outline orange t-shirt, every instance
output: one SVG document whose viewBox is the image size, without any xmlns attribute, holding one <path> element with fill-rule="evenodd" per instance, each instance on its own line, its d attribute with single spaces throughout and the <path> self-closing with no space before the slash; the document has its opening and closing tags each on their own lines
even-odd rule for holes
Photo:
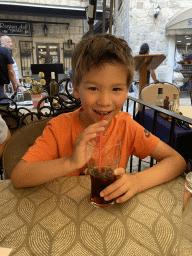
<svg viewBox="0 0 192 256">
<path fill-rule="evenodd" d="M 29 148 L 29 149 L 22 159 L 28 162 L 35 162 L 46 161 L 71 156 L 75 142 L 77 137 L 83 130 L 83 129 L 79 121 L 79 112 L 83 109 L 79 109 L 73 112 L 60 115 L 48 122 L 46 127 L 43 132 L 42 136 L 38 137 L 33 146 Z M 134 155 L 142 159 L 150 155 L 157 145 L 160 139 L 150 133 L 146 130 L 142 126 L 132 119 L 130 114 L 125 112 L 119 112 L 112 120 L 105 134 L 117 137 L 121 139 L 121 159 L 119 167 L 126 168 L 130 155 Z M 78 175 L 84 170 L 86 166 L 74 172 L 67 175 L 68 176 L 73 176 Z"/>
</svg>

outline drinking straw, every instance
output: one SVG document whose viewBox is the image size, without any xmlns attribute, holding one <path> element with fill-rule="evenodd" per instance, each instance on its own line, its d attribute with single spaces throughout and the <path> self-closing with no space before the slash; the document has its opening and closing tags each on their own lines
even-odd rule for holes
<svg viewBox="0 0 192 256">
<path fill-rule="evenodd" d="M 100 132 L 99 137 L 99 172 L 101 172 L 101 160 L 102 146 L 102 132 Z M 102 122 L 104 119 L 104 115 L 100 115 L 102 116 L 100 118 Z"/>
</svg>

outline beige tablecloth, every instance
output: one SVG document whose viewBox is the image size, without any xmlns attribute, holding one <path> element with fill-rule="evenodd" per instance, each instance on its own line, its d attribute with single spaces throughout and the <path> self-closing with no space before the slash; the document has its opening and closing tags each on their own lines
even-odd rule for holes
<svg viewBox="0 0 192 256">
<path fill-rule="evenodd" d="M 73 256 L 109 255 L 118 256 L 129 256 L 176 255 L 181 221 L 181 212 L 183 200 L 184 186 L 184 181 L 181 176 L 167 183 L 157 186 L 135 196 L 125 203 L 115 205 L 109 208 L 102 209 L 96 208 L 90 204 L 90 176 L 78 176 L 76 177 L 64 177 L 34 188 L 15 189 L 10 180 L 0 181 L 0 247 L 10 247 L 15 248 L 10 255 L 21 256 L 36 255 L 43 256 L 49 255 L 56 256 L 60 255 Z"/>
</svg>

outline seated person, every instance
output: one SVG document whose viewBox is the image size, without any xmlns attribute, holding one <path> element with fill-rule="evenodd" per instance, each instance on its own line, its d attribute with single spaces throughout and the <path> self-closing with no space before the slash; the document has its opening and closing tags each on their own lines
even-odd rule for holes
<svg viewBox="0 0 192 256">
<path fill-rule="evenodd" d="M 5 122 L 2 118 L 0 114 L 0 157 L 2 156 L 5 146 L 7 142 L 11 136 L 10 132 Z"/>
<path fill-rule="evenodd" d="M 102 191 L 100 195 L 106 200 L 119 197 L 116 201 L 118 203 L 124 202 L 136 194 L 142 191 L 173 179 L 182 173 L 186 168 L 186 163 L 182 156 L 158 138 L 148 132 L 140 125 L 132 119 L 130 114 L 125 112 L 120 111 L 127 97 L 128 91 L 133 79 L 134 69 L 134 61 L 129 47 L 126 41 L 109 34 L 103 35 L 104 34 L 86 38 L 81 40 L 76 48 L 72 58 L 72 79 L 75 97 L 81 100 L 82 107 L 74 112 L 62 114 L 52 119 L 47 125 L 42 134 L 24 156 L 14 169 L 11 176 L 12 182 L 16 188 L 27 187 L 39 185 L 63 176 L 69 176 L 80 175 L 82 171 L 86 168 L 88 159 L 86 153 L 89 149 L 88 142 L 102 132 L 103 134 L 117 137 L 121 139 L 121 158 L 119 166 L 114 172 L 118 179 Z M 144 158 L 150 155 L 159 162 L 152 167 L 141 172 L 130 175 L 125 172 L 130 155 L 134 155 L 140 158 Z M 105 115 L 105 119 L 101 121 L 102 115 Z"/>
</svg>

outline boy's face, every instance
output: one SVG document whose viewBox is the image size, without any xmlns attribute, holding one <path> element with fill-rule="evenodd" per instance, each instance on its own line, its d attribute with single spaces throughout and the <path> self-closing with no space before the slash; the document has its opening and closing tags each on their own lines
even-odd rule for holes
<svg viewBox="0 0 192 256">
<path fill-rule="evenodd" d="M 100 121 L 102 115 L 104 115 L 106 120 L 110 121 L 118 114 L 127 98 L 128 91 L 127 80 L 127 72 L 124 66 L 118 63 L 105 63 L 99 68 L 93 68 L 85 75 L 84 75 L 80 84 L 78 87 L 74 86 L 74 92 L 76 97 L 80 98 L 84 111 L 80 113 L 81 125 L 85 128 L 94 123 Z"/>
</svg>

